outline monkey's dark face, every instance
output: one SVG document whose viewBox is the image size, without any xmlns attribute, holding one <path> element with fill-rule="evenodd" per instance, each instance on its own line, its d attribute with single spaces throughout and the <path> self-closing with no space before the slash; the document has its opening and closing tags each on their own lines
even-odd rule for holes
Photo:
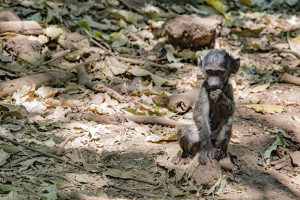
<svg viewBox="0 0 300 200">
<path fill-rule="evenodd" d="M 223 87 L 227 82 L 231 74 L 236 73 L 238 70 L 240 65 L 240 61 L 239 59 L 235 59 L 224 50 L 212 50 L 202 59 L 200 56 L 198 59 L 198 64 L 205 77 L 206 80 L 209 88 L 209 90 L 223 89 Z"/>
</svg>

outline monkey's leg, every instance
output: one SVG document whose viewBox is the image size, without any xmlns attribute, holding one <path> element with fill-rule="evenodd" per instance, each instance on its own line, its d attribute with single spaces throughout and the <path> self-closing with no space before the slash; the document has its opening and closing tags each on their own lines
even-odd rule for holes
<svg viewBox="0 0 300 200">
<path fill-rule="evenodd" d="M 186 164 L 187 163 L 191 160 L 198 151 L 200 145 L 199 142 L 200 139 L 197 128 L 195 124 L 187 124 L 185 125 L 181 125 L 177 126 L 177 136 L 179 144 L 182 150 L 183 151 L 181 156 L 173 159 L 173 163 L 177 164 L 180 163 Z"/>
<path fill-rule="evenodd" d="M 228 144 L 229 146 L 230 139 L 232 135 L 232 118 L 229 118 L 227 122 L 224 124 L 218 137 L 216 143 L 216 147 L 220 150 L 216 152 L 215 153 L 215 159 L 219 160 L 223 158 L 227 157 L 228 153 Z"/>
</svg>

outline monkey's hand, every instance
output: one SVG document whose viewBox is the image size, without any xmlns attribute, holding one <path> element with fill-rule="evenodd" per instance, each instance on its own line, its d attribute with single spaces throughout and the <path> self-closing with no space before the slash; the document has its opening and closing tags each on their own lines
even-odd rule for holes
<svg viewBox="0 0 300 200">
<path fill-rule="evenodd" d="M 210 141 L 205 144 L 204 144 L 202 149 L 199 154 L 199 159 L 198 157 L 200 164 L 205 165 L 209 161 L 211 162 L 214 157 L 214 151 L 211 143 Z"/>
<path fill-rule="evenodd" d="M 221 89 L 217 89 L 212 91 L 211 91 L 209 95 L 210 95 L 210 99 L 214 102 L 216 103 L 221 97 L 222 97 L 223 93 Z"/>
</svg>

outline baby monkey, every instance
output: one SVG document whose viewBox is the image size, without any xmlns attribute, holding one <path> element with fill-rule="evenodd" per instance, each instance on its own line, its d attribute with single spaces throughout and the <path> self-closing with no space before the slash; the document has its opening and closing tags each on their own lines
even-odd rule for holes
<svg viewBox="0 0 300 200">
<path fill-rule="evenodd" d="M 180 146 L 183 151 L 181 158 L 185 162 L 190 159 L 198 153 L 199 157 L 199 162 L 204 165 L 211 159 L 215 159 L 219 160 L 227 156 L 228 146 L 232 133 L 232 118 L 235 108 L 232 85 L 228 82 L 230 75 L 238 72 L 240 65 L 240 58 L 235 59 L 224 50 L 212 50 L 203 59 L 199 56 L 198 60 L 198 64 L 205 78 L 196 98 L 194 106 L 193 117 L 195 124 L 178 126 L 178 130 L 177 135 Z"/>
</svg>

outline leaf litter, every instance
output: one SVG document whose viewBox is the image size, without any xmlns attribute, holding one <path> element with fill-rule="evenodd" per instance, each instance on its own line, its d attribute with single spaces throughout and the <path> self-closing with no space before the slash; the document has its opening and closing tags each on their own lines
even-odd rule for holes
<svg viewBox="0 0 300 200">
<path fill-rule="evenodd" d="M 104 197 L 108 199 L 149 197 L 154 198 L 192 198 L 208 196 L 208 198 L 243 198 L 248 195 L 258 199 L 262 197 L 260 192 L 252 189 L 254 185 L 243 184 L 244 189 L 238 184 L 246 178 L 259 176 L 262 183 L 269 183 L 264 171 L 258 171 L 254 176 L 251 171 L 252 161 L 259 164 L 267 158 L 273 162 L 284 162 L 283 167 L 269 166 L 285 177 L 298 172 L 297 168 L 287 164 L 289 159 L 278 160 L 280 148 L 296 149 L 299 130 L 297 124 L 284 128 L 290 136 L 278 136 L 275 142 L 268 148 L 265 142 L 271 139 L 270 134 L 275 134 L 263 123 L 257 122 L 257 118 L 262 117 L 279 120 L 282 114 L 289 113 L 293 123 L 298 123 L 299 88 L 279 82 L 281 75 L 287 72 L 299 77 L 297 70 L 298 35 L 295 27 L 300 21 L 296 16 L 297 10 L 293 1 L 276 2 L 264 1 L 241 1 L 234 3 L 221 1 L 187 2 L 170 4 L 164 1 L 115 1 L 78 2 L 74 1 L 29 1 L 12 4 L 5 2 L 2 12 L 11 12 L 4 21 L 0 18 L 0 28 L 6 23 L 19 25 L 23 23 L 23 29 L 12 29 L 8 32 L 1 32 L 3 43 L 1 47 L 1 71 L 0 76 L 3 81 L 54 70 L 59 75 L 65 74 L 59 84 L 51 85 L 46 79 L 34 84 L 20 81 L 21 86 L 3 95 L 0 107 L 1 117 L 1 135 L 14 140 L 1 139 L 0 148 L 1 182 L 0 189 L 2 198 L 15 199 L 19 198 L 68 199 L 77 192 L 90 198 Z M 234 126 L 236 137 L 240 140 L 231 143 L 232 160 L 237 169 L 230 172 L 215 169 L 208 185 L 203 184 L 206 178 L 197 174 L 200 169 L 191 164 L 190 166 L 174 165 L 171 160 L 180 149 L 176 141 L 176 132 L 174 128 L 155 125 L 144 125 L 130 121 L 118 124 L 102 124 L 91 120 L 87 121 L 82 117 L 82 113 L 91 113 L 95 116 L 108 117 L 127 114 L 127 110 L 136 115 L 170 118 L 179 121 L 192 121 L 191 110 L 184 114 L 177 113 L 154 104 L 152 97 L 158 94 L 182 93 L 202 82 L 203 77 L 196 66 L 196 55 L 205 54 L 206 50 L 197 51 L 192 48 L 171 46 L 168 36 L 157 34 L 163 23 L 179 14 L 206 15 L 220 13 L 225 21 L 215 44 L 241 58 L 242 67 L 239 73 L 233 79 L 238 107 Z M 81 70 L 80 63 L 85 67 L 81 84 L 74 83 L 74 72 Z M 298 175 L 290 177 L 293 184 L 286 186 L 292 188 L 299 187 Z M 290 14 L 276 13 L 278 7 L 288 10 Z M 277 195 L 290 196 L 279 186 Z M 254 160 L 245 149 L 251 149 L 256 156 Z M 95 89 L 91 82 L 100 82 L 101 86 Z M 253 109 L 255 113 L 251 113 L 249 109 L 243 110 L 239 106 Z M 202 177 L 193 182 L 191 176 Z M 80 189 L 87 189 L 87 194 L 80 193 Z M 0 88 L 6 92 L 12 86 Z M 5 7 L 11 7 L 13 11 L 6 11 Z M 165 153 L 169 151 L 173 151 L 173 156 Z M 118 99 L 116 93 L 125 98 Z M 28 23 L 27 19 L 37 21 Z M 282 125 L 270 123 L 275 127 Z M 187 175 L 188 171 L 197 171 Z M 253 7 L 253 12 L 246 8 Z"/>
</svg>

